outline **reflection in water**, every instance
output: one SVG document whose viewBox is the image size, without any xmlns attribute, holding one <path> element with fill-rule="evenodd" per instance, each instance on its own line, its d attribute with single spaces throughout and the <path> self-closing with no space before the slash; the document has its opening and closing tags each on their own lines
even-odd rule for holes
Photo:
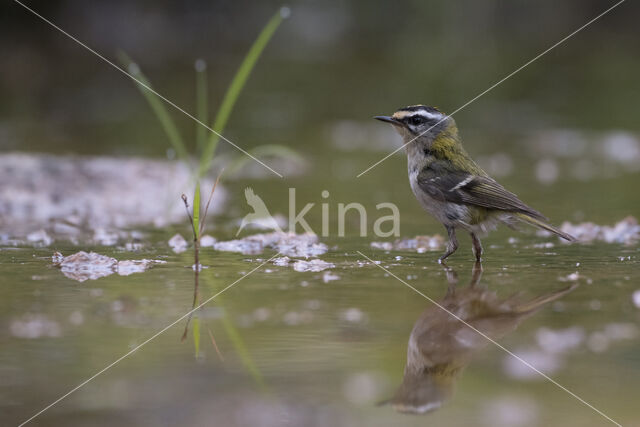
<svg viewBox="0 0 640 427">
<path fill-rule="evenodd" d="M 473 354 L 489 344 L 488 340 L 440 308 L 432 305 L 425 310 L 415 324 L 409 338 L 407 353 L 407 362 L 402 383 L 392 398 L 380 404 L 391 404 L 397 411 L 410 413 L 423 414 L 438 408 L 452 397 L 456 381 L 464 369 L 470 362 Z M 448 268 L 447 275 L 449 286 L 446 296 L 439 302 L 442 306 L 475 328 L 493 339 L 500 339 L 512 331 L 526 318 L 534 313 L 545 304 L 559 298 L 572 291 L 577 284 L 562 289 L 524 302 L 513 296 L 503 299 L 499 298 L 496 293 L 479 284 L 482 272 L 481 264 L 476 263 L 473 269 L 472 278 L 469 286 L 463 289 L 456 289 L 458 280 L 455 272 Z"/>
<path fill-rule="evenodd" d="M 216 292 L 214 297 L 218 307 L 222 309 L 222 314 L 220 321 L 228 338 L 246 370 L 258 386 L 261 391 L 265 392 L 269 391 L 268 387 L 263 378 L 262 374 L 253 360 L 241 335 L 222 304 L 222 297 L 219 295 L 225 290 Z M 194 268 L 194 288 L 191 310 L 187 319 L 181 339 L 183 342 L 187 339 L 190 323 L 192 324 L 195 358 L 198 359 L 202 357 L 200 350 L 200 336 L 201 318 L 198 313 L 202 307 L 199 294 L 201 278 L 205 289 L 219 289 L 211 275 L 207 275 L 201 268 Z M 213 347 L 220 361 L 224 363 L 224 358 L 217 344 L 212 331 L 202 318 L 202 327 L 206 328 Z M 196 246 L 195 265 L 198 265 L 198 254 L 199 246 Z M 204 303 L 210 302 L 213 299 L 209 298 Z"/>
</svg>

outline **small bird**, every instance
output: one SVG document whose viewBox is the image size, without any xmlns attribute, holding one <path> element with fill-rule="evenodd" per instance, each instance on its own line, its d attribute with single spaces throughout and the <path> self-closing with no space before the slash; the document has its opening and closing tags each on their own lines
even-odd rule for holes
<svg viewBox="0 0 640 427">
<path fill-rule="evenodd" d="M 508 191 L 480 168 L 463 148 L 454 119 L 435 108 L 422 105 L 415 105 L 399 109 L 391 116 L 374 116 L 375 119 L 392 124 L 396 130 L 403 138 L 408 159 L 408 171 L 411 188 L 422 207 L 440 221 L 446 228 L 449 239 L 445 252 L 439 259 L 440 264 L 458 249 L 456 229 L 460 228 L 470 233 L 476 260 L 480 262 L 483 251 L 479 236 L 485 234 L 501 223 L 511 226 L 518 222 L 523 222 L 554 233 L 568 241 L 575 241 L 574 237 L 550 225 L 542 214 L 525 204 L 514 194 Z"/>
</svg>

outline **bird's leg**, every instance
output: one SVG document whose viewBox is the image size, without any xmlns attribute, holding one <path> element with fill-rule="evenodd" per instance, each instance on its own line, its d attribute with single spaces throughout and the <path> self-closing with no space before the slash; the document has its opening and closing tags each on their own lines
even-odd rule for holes
<svg viewBox="0 0 640 427">
<path fill-rule="evenodd" d="M 455 228 L 452 226 L 446 226 L 447 231 L 449 239 L 448 243 L 447 241 L 446 252 L 439 258 L 438 262 L 441 264 L 444 264 L 445 259 L 456 251 L 458 247 L 458 242 L 456 237 Z"/>
<path fill-rule="evenodd" d="M 473 245 L 473 254 L 475 255 L 476 261 L 477 262 L 481 262 L 482 260 L 481 255 L 482 257 L 483 249 L 480 240 L 476 235 L 475 233 L 470 233 Z"/>
<path fill-rule="evenodd" d="M 448 285 L 447 292 L 445 296 L 445 300 L 455 298 L 456 288 L 459 281 L 457 273 L 451 268 L 447 266 L 443 263 L 440 264 L 443 265 L 447 279 Z"/>
<path fill-rule="evenodd" d="M 476 261 L 472 269 L 472 278 L 470 282 L 469 287 L 472 288 L 476 287 L 480 281 L 482 274 L 483 270 L 482 265 L 480 261 Z"/>
</svg>

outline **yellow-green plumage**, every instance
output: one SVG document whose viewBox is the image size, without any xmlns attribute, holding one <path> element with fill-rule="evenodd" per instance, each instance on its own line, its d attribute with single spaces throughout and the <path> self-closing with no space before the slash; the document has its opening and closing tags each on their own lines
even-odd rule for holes
<svg viewBox="0 0 640 427">
<path fill-rule="evenodd" d="M 550 225 L 542 214 L 525 204 L 514 194 L 505 189 L 477 165 L 462 146 L 455 121 L 435 108 L 417 105 L 400 109 L 391 116 L 376 116 L 377 119 L 391 123 L 402 136 L 405 142 L 404 146 L 408 159 L 409 178 L 412 190 L 423 208 L 437 218 L 446 227 L 449 237 L 447 251 L 440 259 L 441 261 L 457 250 L 456 228 L 462 228 L 470 233 L 473 243 L 474 253 L 478 261 L 483 250 L 478 236 L 492 229 L 499 223 L 511 224 L 518 220 L 552 232 L 569 241 L 576 239 Z"/>
<path fill-rule="evenodd" d="M 457 127 L 453 121 L 444 128 L 433 141 L 430 150 L 437 159 L 446 160 L 450 162 L 454 168 L 481 176 L 488 176 L 485 171 L 480 168 L 473 160 L 466 151 L 462 145 L 459 136 Z"/>
</svg>

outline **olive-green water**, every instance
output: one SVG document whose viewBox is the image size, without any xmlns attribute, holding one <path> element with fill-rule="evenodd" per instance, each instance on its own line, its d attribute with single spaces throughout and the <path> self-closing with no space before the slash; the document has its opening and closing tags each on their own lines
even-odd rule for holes
<svg viewBox="0 0 640 427">
<path fill-rule="evenodd" d="M 421 210 L 409 189 L 404 155 L 396 154 L 359 178 L 358 174 L 399 146 L 399 138 L 369 118 L 412 103 L 433 104 L 450 113 L 609 7 L 599 2 L 375 2 L 358 0 L 334 2 L 297 1 L 250 77 L 224 134 L 246 150 L 264 144 L 282 144 L 299 152 L 308 162 L 297 174 L 248 179 L 260 167 L 250 163 L 234 178 L 221 179 L 229 195 L 223 215 L 209 218 L 207 233 L 219 239 L 233 239 L 239 220 L 248 213 L 243 190 L 250 185 L 274 214 L 288 215 L 289 188 L 296 188 L 297 212 L 307 203 L 316 203 L 305 217 L 318 234 L 323 224 L 322 202 L 328 205 L 329 236 L 319 238 L 331 248 L 319 258 L 336 266 L 317 274 L 261 263 L 276 254 L 273 250 L 252 256 L 202 249 L 198 299 L 202 302 L 225 290 L 194 313 L 182 340 L 194 296 L 193 252 L 175 254 L 166 243 L 175 232 L 189 237 L 188 223 L 158 229 L 142 225 L 142 248 L 138 253 L 56 239 L 49 247 L 0 243 L 0 425 L 62 426 L 144 425 L 289 426 L 541 426 L 640 425 L 640 255 L 637 242 L 562 244 L 554 238 L 501 229 L 482 240 L 486 251 L 481 273 L 473 264 L 469 239 L 464 234 L 447 270 L 435 262 L 440 252 L 386 251 L 370 247 L 373 241 L 389 240 L 372 235 L 374 220 L 390 212 L 375 209 L 378 203 L 392 202 L 399 208 L 401 237 L 443 234 L 443 228 Z M 628 216 L 640 217 L 638 106 L 637 5 L 627 2 L 455 115 L 467 150 L 499 181 L 558 225 L 565 221 L 612 225 Z M 131 81 L 14 4 L 0 39 L 11 41 L 0 81 L 0 150 L 166 158 L 168 139 Z M 137 61 L 159 92 L 190 112 L 195 111 L 193 60 L 207 60 L 212 114 L 259 29 L 279 6 L 270 3 L 192 2 L 171 6 L 129 1 L 98 8 L 94 2 L 63 2 L 41 12 L 108 58 L 123 48 Z M 89 249 L 121 260 L 144 258 L 168 261 L 142 273 L 77 282 L 52 265 L 54 250 L 67 255 Z M 356 213 L 347 215 L 346 237 L 338 237 L 338 203 L 360 203 L 367 209 L 367 237 L 360 237 Z M 173 109 L 170 113 L 193 147 L 194 123 Z M 442 306 L 471 324 L 472 330 L 443 310 Z M 412 408 L 430 410 L 424 415 L 401 413 Z M 237 153 L 221 141 L 221 154 Z M 0 230 L 0 242 L 11 236 L 12 230 Z"/>
<path fill-rule="evenodd" d="M 322 237 L 331 250 L 321 258 L 336 265 L 328 275 L 267 264 L 234 283 L 276 252 L 245 256 L 203 249 L 201 259 L 206 268 L 199 276 L 199 301 L 204 301 L 231 284 L 235 284 L 195 313 L 184 341 L 185 318 L 34 419 L 34 425 L 394 425 L 607 425 L 604 417 L 435 306 L 431 298 L 471 322 L 474 327 L 619 423 L 630 425 L 639 422 L 636 404 L 640 379 L 639 308 L 634 306 L 633 293 L 638 290 L 638 247 L 603 243 L 565 245 L 548 238 L 501 229 L 483 240 L 486 251 L 482 277 L 471 284 L 473 265 L 468 237 L 461 236 L 461 249 L 450 259 L 448 272 L 435 262 L 438 252 L 386 251 L 369 247 L 376 237 L 360 238 L 355 216 L 347 219 L 347 237 Z M 3 280 L 0 316 L 2 425 L 14 425 L 30 417 L 187 313 L 193 301 L 194 279 L 192 251 L 175 255 L 165 243 L 176 230 L 188 237 L 186 226 L 165 230 L 147 230 L 141 253 L 56 242 L 50 248 L 2 247 L 0 259 Z M 402 236 L 441 233 L 440 226 L 421 212 L 403 179 L 386 184 L 385 172 L 403 175 L 404 159 L 394 157 L 376 173 L 338 184 L 314 173 L 286 182 L 274 180 L 228 183 L 232 216 L 212 219 L 210 234 L 231 239 L 236 229 L 225 224 L 244 215 L 242 189 L 250 183 L 275 212 L 285 213 L 288 186 L 298 188 L 298 203 L 325 201 L 318 196 L 323 189 L 330 190 L 330 214 L 338 202 L 359 201 L 367 207 L 386 200 L 399 204 Z M 586 184 L 566 179 L 554 186 L 522 185 L 520 195 L 553 218 L 571 218 L 582 206 L 598 222 L 613 223 L 630 211 L 619 194 L 619 205 L 596 207 L 578 192 Z M 67 255 L 81 249 L 92 250 L 121 259 L 150 258 L 168 261 L 143 273 L 76 282 L 50 264 L 54 249 Z M 403 380 L 409 338 L 414 324 L 426 332 L 421 351 L 445 372 L 407 381 L 404 390 L 395 395 Z M 441 407 L 425 415 L 403 414 L 390 405 L 375 405 L 395 396 L 396 408 L 439 402 Z M 350 172 L 366 166 L 370 158 L 335 154 L 351 162 Z M 513 183 L 536 180 L 524 164 Z M 319 228 L 321 214 L 318 203 L 308 216 L 311 226 Z M 319 156 L 314 171 L 336 161 Z M 563 197 L 567 204 L 544 202 L 547 197 Z M 360 252 L 381 264 L 371 264 Z M 607 187 L 624 178 L 611 178 Z"/>
</svg>

